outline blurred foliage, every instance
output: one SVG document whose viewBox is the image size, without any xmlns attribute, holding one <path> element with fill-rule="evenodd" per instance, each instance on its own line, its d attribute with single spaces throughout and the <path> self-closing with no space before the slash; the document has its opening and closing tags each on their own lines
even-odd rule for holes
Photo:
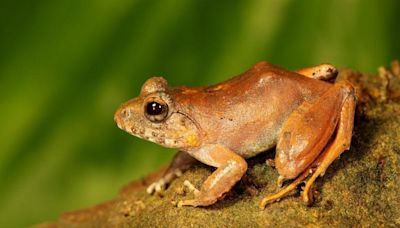
<svg viewBox="0 0 400 228">
<path fill-rule="evenodd" d="M 19 227 L 53 219 L 63 211 L 89 206 L 112 197 L 124 183 L 139 178 L 167 162 L 174 152 L 132 137 L 118 129 L 113 122 L 113 113 L 119 104 L 138 94 L 142 83 L 151 75 L 164 75 L 171 85 L 189 85 L 196 86 L 219 82 L 244 71 L 257 61 L 264 60 L 292 69 L 328 62 L 341 67 L 349 67 L 365 72 L 374 72 L 378 66 L 400 56 L 399 28 L 400 16 L 398 12 L 400 2 L 395 0 L 375 1 L 348 0 L 304 1 L 287 0 L 213 1 L 209 0 L 199 1 L 175 0 L 162 1 L 132 0 L 62 0 L 58 1 L 42 0 L 1 0 L 0 5 L 0 219 L 0 227 Z"/>
</svg>

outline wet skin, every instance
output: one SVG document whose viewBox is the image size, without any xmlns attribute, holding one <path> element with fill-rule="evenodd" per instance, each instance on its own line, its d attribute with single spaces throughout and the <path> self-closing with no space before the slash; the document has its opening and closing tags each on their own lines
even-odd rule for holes
<svg viewBox="0 0 400 228">
<path fill-rule="evenodd" d="M 312 203 L 312 193 L 311 188 L 316 178 L 324 173 L 330 164 L 344 151 L 349 149 L 351 139 L 356 101 L 354 87 L 347 81 L 334 82 L 338 72 L 332 65 L 325 64 L 292 72 L 265 62 L 260 62 L 244 73 L 224 82 L 209 87 L 169 87 L 167 81 L 161 77 L 150 78 L 143 85 L 139 96 L 121 105 L 115 114 L 115 120 L 120 128 L 133 135 L 169 148 L 175 148 L 179 150 L 163 178 L 148 187 L 148 193 L 161 193 L 172 180 L 190 167 L 191 163 L 196 160 L 217 168 L 207 179 L 199 191 L 186 180 L 184 184 L 195 192 L 195 199 L 180 201 L 177 206 L 207 206 L 213 204 L 232 188 L 234 184 L 240 180 L 247 170 L 247 159 L 276 146 L 275 166 L 279 174 L 278 183 L 281 184 L 285 180 L 294 179 L 292 183 L 273 195 L 265 197 L 260 204 L 260 208 L 264 208 L 266 204 L 276 201 L 292 190 L 307 177 L 309 177 L 302 193 L 303 200 L 308 203 Z"/>
</svg>

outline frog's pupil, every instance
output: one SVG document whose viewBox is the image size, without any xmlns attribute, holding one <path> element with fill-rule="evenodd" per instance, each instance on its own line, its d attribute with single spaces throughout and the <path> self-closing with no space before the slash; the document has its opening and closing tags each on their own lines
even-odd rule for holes
<svg viewBox="0 0 400 228">
<path fill-rule="evenodd" d="M 146 107 L 146 110 L 147 114 L 152 115 L 159 115 L 163 113 L 165 109 L 164 105 L 162 105 L 158 103 L 153 101 L 153 102 L 148 103 Z"/>
</svg>

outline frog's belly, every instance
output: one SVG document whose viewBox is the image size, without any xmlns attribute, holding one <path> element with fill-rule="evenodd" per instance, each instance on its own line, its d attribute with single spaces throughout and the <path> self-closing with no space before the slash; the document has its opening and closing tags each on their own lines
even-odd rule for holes
<svg viewBox="0 0 400 228">
<path fill-rule="evenodd" d="M 272 148 L 275 147 L 276 143 L 277 142 L 270 141 L 272 142 L 267 142 L 255 143 L 247 145 L 242 148 L 238 148 L 235 152 L 244 158 L 250 158 L 255 156 Z"/>
<path fill-rule="evenodd" d="M 257 155 L 260 153 L 275 147 L 277 140 L 277 136 L 279 133 L 280 125 L 282 124 L 276 122 L 274 123 L 270 122 L 270 123 L 247 125 L 243 127 L 232 132 L 231 133 L 227 140 L 223 140 L 222 143 L 236 153 L 245 158 L 249 158 Z"/>
</svg>

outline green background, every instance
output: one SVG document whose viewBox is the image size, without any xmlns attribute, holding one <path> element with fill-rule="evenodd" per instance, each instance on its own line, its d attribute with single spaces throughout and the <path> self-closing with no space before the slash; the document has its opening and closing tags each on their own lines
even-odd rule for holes
<svg viewBox="0 0 400 228">
<path fill-rule="evenodd" d="M 114 197 L 122 185 L 141 177 L 165 163 L 172 157 L 173 151 L 132 137 L 118 129 L 113 121 L 113 114 L 120 103 L 137 95 L 143 82 L 149 77 L 155 75 L 164 75 L 171 85 L 186 85 L 197 86 L 215 83 L 242 72 L 258 61 L 265 60 L 292 69 L 328 62 L 341 68 L 348 67 L 365 72 L 375 72 L 378 66 L 388 64 L 391 59 L 400 57 L 399 27 L 400 17 L 400 1 L 351 0 L 347 1 L 291 1 L 287 0 L 207 1 L 172 0 L 168 1 L 134 0 L 34 0 L 1 0 L 0 7 L 0 227 L 19 227 L 55 219 L 61 212 L 90 206 Z"/>
</svg>

